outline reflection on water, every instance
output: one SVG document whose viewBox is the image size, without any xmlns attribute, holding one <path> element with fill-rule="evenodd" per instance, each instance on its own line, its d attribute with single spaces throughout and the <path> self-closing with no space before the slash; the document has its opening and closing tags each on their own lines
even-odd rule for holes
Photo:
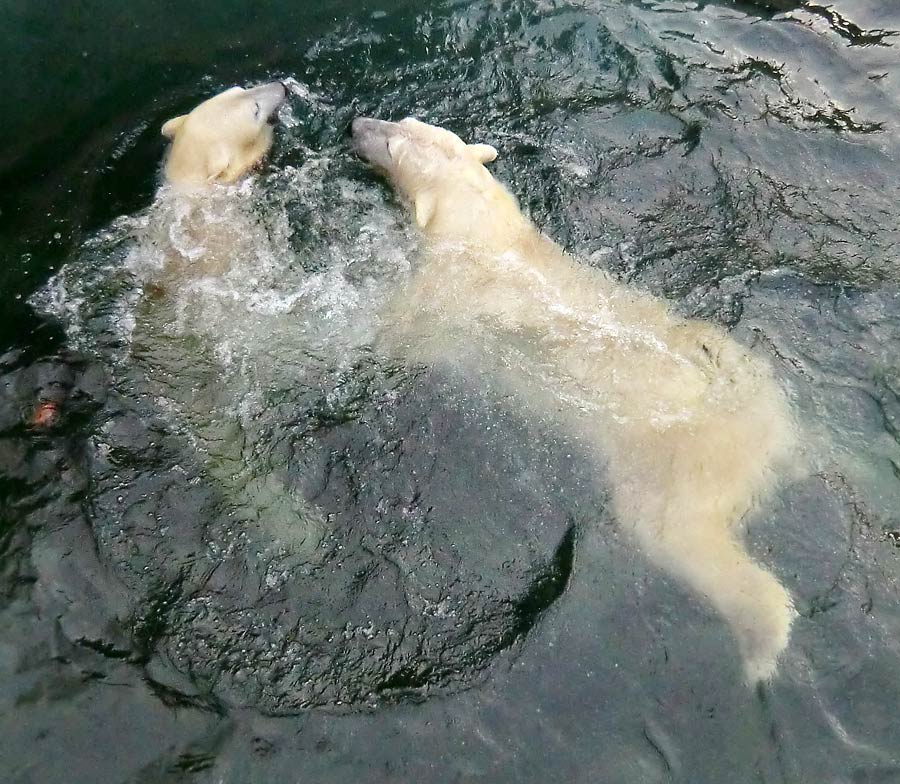
<svg viewBox="0 0 900 784">
<path fill-rule="evenodd" d="M 69 11 L 19 11 L 2 30 L 14 47 L 47 53 L 49 93 L 25 89 L 33 73 L 13 82 L 15 144 L 4 155 L 1 289 L 10 303 L 0 398 L 4 610 L 0 611 L 4 753 L 13 781 L 346 780 L 888 781 L 900 778 L 895 710 L 900 620 L 900 292 L 898 288 L 898 13 L 880 3 L 541 2 L 520 0 L 347 8 L 337 1 L 300 19 L 295 5 L 270 2 L 250 16 L 236 3 L 174 21 L 151 4 L 135 4 L 111 47 L 104 26 L 86 31 Z M 371 350 L 380 308 L 411 272 L 417 244 L 391 195 L 351 158 L 343 132 L 354 115 L 419 116 L 502 150 L 494 168 L 540 227 L 583 261 L 730 330 L 736 340 L 768 358 L 802 420 L 813 474 L 786 485 L 748 542 L 795 598 L 799 616 L 777 680 L 757 691 L 746 689 L 729 629 L 712 612 L 634 552 L 607 506 L 607 486 L 580 442 L 560 434 L 552 416 L 521 411 L 489 378 L 398 364 Z M 156 190 L 159 122 L 228 82 L 289 75 L 298 81 L 269 167 L 211 211 L 238 228 L 239 261 L 222 275 L 167 279 L 158 257 L 167 244 L 191 255 L 184 205 Z M 28 425 L 42 400 L 59 407 L 58 423 Z M 57 43 L 78 28 L 86 56 Z M 119 20 L 119 11 L 95 0 L 94 17 Z M 114 742 L 119 753 L 98 759 L 84 751 Z M 145 54 L 140 90 L 131 68 Z"/>
</svg>

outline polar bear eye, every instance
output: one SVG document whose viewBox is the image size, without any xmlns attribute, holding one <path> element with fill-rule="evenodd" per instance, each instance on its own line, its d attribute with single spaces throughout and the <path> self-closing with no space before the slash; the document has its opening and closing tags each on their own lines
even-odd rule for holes
<svg viewBox="0 0 900 784">
<path fill-rule="evenodd" d="M 260 106 L 258 102 L 255 102 L 254 107 L 254 118 L 258 120 L 260 113 Z"/>
</svg>

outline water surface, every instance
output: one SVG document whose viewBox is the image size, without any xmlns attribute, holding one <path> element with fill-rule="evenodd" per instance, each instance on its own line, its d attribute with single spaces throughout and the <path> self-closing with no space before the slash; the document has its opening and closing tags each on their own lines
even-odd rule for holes
<svg viewBox="0 0 900 784">
<path fill-rule="evenodd" d="M 6 304 L 0 374 L 2 756 L 9 781 L 333 781 L 900 782 L 896 710 L 900 656 L 900 293 L 898 273 L 900 14 L 889 2 L 541 2 L 347 3 L 223 2 L 203 8 L 95 2 L 6 8 L 0 31 L 7 53 L 0 166 L 0 291 Z M 417 245 L 400 204 L 349 152 L 345 126 L 356 113 L 391 118 L 413 114 L 501 150 L 493 168 L 540 227 L 585 263 L 670 300 L 679 311 L 720 324 L 772 363 L 804 426 L 808 472 L 789 477 L 749 533 L 750 548 L 793 593 L 799 614 L 779 675 L 769 686 L 747 688 L 734 642 L 720 616 L 637 553 L 609 511 L 602 468 L 548 416 L 525 413 L 487 375 L 396 363 L 374 350 L 379 308 L 411 271 Z M 152 232 L 184 219 L 158 190 L 162 122 L 226 85 L 295 78 L 269 165 L 219 205 L 246 225 L 240 265 L 222 279 L 194 281 L 173 296 L 150 297 L 158 270 Z M 41 399 L 59 403 L 59 424 L 35 429 L 27 423 Z"/>
</svg>

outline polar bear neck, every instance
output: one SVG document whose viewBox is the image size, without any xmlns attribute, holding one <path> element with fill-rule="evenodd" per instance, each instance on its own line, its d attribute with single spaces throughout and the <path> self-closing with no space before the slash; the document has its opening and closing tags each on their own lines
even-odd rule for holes
<svg viewBox="0 0 900 784">
<path fill-rule="evenodd" d="M 267 154 L 273 143 L 272 129 L 267 126 L 249 145 L 229 145 L 210 143 L 201 161 L 198 165 L 195 139 L 189 144 L 177 137 L 173 143 L 165 162 L 164 171 L 166 183 L 187 192 L 207 189 L 216 184 L 230 184 L 236 182 L 252 170 Z M 221 153 L 225 156 L 218 160 L 212 153 Z"/>
<path fill-rule="evenodd" d="M 521 212 L 515 198 L 498 182 L 485 171 L 486 177 L 479 182 L 457 181 L 448 187 L 441 183 L 423 194 L 419 194 L 413 199 L 418 214 L 421 198 L 433 200 L 429 215 L 420 222 L 428 244 L 449 244 L 476 247 L 487 252 L 501 254 L 531 241 L 538 231 Z"/>
</svg>

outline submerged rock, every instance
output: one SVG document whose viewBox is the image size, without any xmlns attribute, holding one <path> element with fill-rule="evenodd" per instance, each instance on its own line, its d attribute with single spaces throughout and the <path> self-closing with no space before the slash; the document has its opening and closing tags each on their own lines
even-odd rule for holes
<svg viewBox="0 0 900 784">
<path fill-rule="evenodd" d="M 264 511 L 256 520 L 242 520 L 177 435 L 135 397 L 112 395 L 86 432 L 88 444 L 77 461 L 80 498 L 37 509 L 33 522 L 44 531 L 34 548 L 39 604 L 68 642 L 142 667 L 148 681 L 163 701 L 218 709 L 246 705 L 274 715 L 320 706 L 350 709 L 412 695 L 421 697 L 466 687 L 502 652 L 518 645 L 547 608 L 563 594 L 573 567 L 577 523 L 584 503 L 593 516 L 598 499 L 577 494 L 592 485 L 590 466 L 550 436 L 527 429 L 502 406 L 480 395 L 466 394 L 433 373 L 386 370 L 371 361 L 298 390 L 297 400 L 272 407 L 264 425 L 284 428 L 274 442 L 284 460 L 277 477 L 321 512 L 328 530 L 314 554 L 290 541 L 288 528 L 268 529 Z"/>
</svg>

